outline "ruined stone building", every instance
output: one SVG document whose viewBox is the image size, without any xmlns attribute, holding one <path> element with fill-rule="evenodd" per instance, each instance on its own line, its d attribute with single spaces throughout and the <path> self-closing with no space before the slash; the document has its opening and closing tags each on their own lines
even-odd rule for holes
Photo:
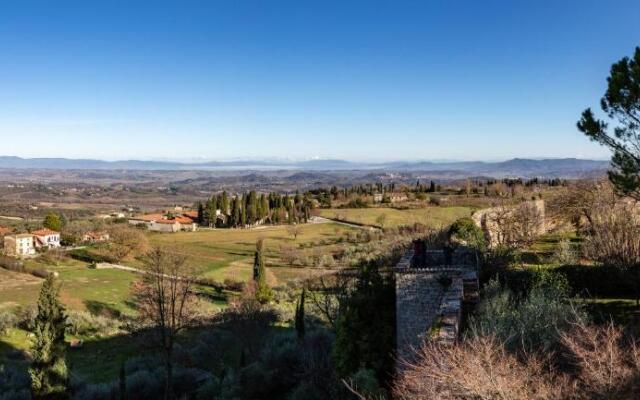
<svg viewBox="0 0 640 400">
<path fill-rule="evenodd" d="M 488 244 L 492 247 L 503 244 L 509 245 L 524 241 L 525 242 L 539 235 L 546 233 L 547 229 L 544 200 L 537 200 L 527 201 L 514 205 L 502 205 L 480 210 L 475 212 L 472 217 L 477 226 L 481 227 L 485 234 Z"/>
</svg>

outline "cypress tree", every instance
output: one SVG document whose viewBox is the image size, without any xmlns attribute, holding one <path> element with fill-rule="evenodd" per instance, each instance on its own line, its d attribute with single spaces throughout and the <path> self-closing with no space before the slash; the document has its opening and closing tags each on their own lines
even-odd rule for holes
<svg viewBox="0 0 640 400">
<path fill-rule="evenodd" d="M 221 199 L 220 206 L 221 209 L 223 214 L 227 215 L 229 211 L 229 201 L 228 196 L 226 191 L 223 191 L 221 195 Z"/>
<path fill-rule="evenodd" d="M 261 219 L 268 217 L 269 213 L 269 201 L 267 197 L 263 194 L 262 193 L 261 200 Z"/>
<path fill-rule="evenodd" d="M 217 204 L 215 196 L 212 196 L 210 200 L 207 203 L 207 207 L 206 211 L 207 217 L 207 222 L 209 226 L 214 226 L 216 221 Z"/>
<path fill-rule="evenodd" d="M 241 201 L 238 194 L 234 200 L 233 201 L 232 205 L 231 222 L 232 226 L 237 227 L 241 225 L 242 223 L 242 218 Z"/>
<path fill-rule="evenodd" d="M 256 250 L 254 254 L 253 274 L 253 278 L 257 283 L 259 278 L 261 265 L 263 260 L 262 261 L 262 257 L 263 239 L 259 239 L 256 243 Z"/>
<path fill-rule="evenodd" d="M 257 282 L 256 298 L 261 304 L 265 304 L 271 301 L 272 297 L 272 293 L 271 289 L 268 285 L 266 279 L 266 272 L 264 260 L 263 255 L 263 241 L 261 238 L 256 244 L 256 250 L 254 258 L 254 278 Z"/>
<path fill-rule="evenodd" d="M 197 207 L 197 220 L 198 224 L 203 225 L 205 222 L 205 216 L 204 207 L 202 203 L 200 202 L 198 202 Z"/>
<path fill-rule="evenodd" d="M 67 390 L 68 376 L 65 358 L 65 346 L 64 338 L 66 327 L 66 318 L 63 307 L 58 299 L 59 289 L 54 277 L 51 273 L 45 280 L 41 289 L 38 301 L 38 313 L 35 321 L 34 338 L 32 345 L 33 362 L 29 370 L 31 378 L 31 391 L 34 399 L 67 399 Z"/>
<path fill-rule="evenodd" d="M 306 288 L 303 288 L 300 299 L 296 307 L 295 316 L 295 327 L 297 335 L 300 340 L 303 340 L 305 335 L 305 322 L 304 318 L 305 314 L 304 306 L 305 300 Z"/>
</svg>

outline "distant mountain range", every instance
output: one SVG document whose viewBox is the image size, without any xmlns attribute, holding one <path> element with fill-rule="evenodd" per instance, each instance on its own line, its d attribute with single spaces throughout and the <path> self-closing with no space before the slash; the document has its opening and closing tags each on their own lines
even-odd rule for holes
<svg viewBox="0 0 640 400">
<path fill-rule="evenodd" d="M 109 170 L 164 170 L 168 171 L 183 170 L 289 170 L 312 171 L 349 171 L 353 170 L 430 172 L 435 175 L 462 176 L 513 177 L 548 177 L 575 178 L 600 175 L 609 167 L 609 161 L 589 160 L 572 158 L 554 159 L 525 159 L 517 158 L 500 162 L 467 161 L 455 162 L 405 161 L 372 163 L 329 159 L 301 161 L 213 161 L 198 163 L 129 160 L 121 161 L 107 161 L 91 159 L 41 158 L 23 158 L 11 156 L 0 156 L 0 168 L 5 169 Z"/>
</svg>

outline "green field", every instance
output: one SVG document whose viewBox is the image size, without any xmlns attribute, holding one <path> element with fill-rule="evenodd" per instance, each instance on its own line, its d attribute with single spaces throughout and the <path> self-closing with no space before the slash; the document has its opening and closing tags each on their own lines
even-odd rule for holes
<svg viewBox="0 0 640 400">
<path fill-rule="evenodd" d="M 411 225 L 418 223 L 434 228 L 446 227 L 459 218 L 471 215 L 472 209 L 468 207 L 426 207 L 428 208 L 410 209 L 378 208 L 336 209 L 320 209 L 320 216 L 327 218 L 335 219 L 362 224 L 379 226 L 378 218 L 382 215 L 387 216 L 383 227 L 394 227 L 404 225 Z"/>
<path fill-rule="evenodd" d="M 180 232 L 169 234 L 148 232 L 148 236 L 151 245 L 174 248 L 179 252 L 189 257 L 191 263 L 202 271 L 203 276 L 222 282 L 226 279 L 237 281 L 246 281 L 251 277 L 255 245 L 259 239 L 264 239 L 266 261 L 271 283 L 275 285 L 297 276 L 307 276 L 310 272 L 305 268 L 292 268 L 284 264 L 280 257 L 282 247 L 305 248 L 321 248 L 324 253 L 335 250 L 334 239 L 351 231 L 356 231 L 360 229 L 332 223 L 319 223 L 299 225 L 300 232 L 296 240 L 287 232 L 287 226 L 268 226 L 250 229 L 226 229 L 202 230 L 195 232 Z M 139 265 L 137 260 L 132 260 L 130 264 Z"/>
<path fill-rule="evenodd" d="M 151 245 L 171 247 L 188 256 L 191 263 L 202 271 L 203 276 L 222 282 L 226 279 L 237 281 L 247 281 L 251 278 L 254 251 L 256 241 L 261 238 L 265 239 L 266 259 L 270 284 L 275 285 L 285 283 L 290 280 L 307 277 L 319 271 L 314 269 L 284 265 L 280 257 L 282 245 L 297 249 L 304 247 L 307 252 L 320 247 L 323 253 L 335 250 L 334 238 L 358 229 L 331 223 L 300 225 L 300 232 L 295 240 L 287 231 L 287 226 L 277 226 L 252 229 L 231 229 L 203 230 L 196 232 L 181 232 L 172 234 L 148 233 Z M 66 258 L 60 261 L 60 266 L 43 265 L 30 260 L 27 265 L 34 268 L 44 268 L 58 273 L 61 284 L 61 299 L 68 308 L 94 312 L 109 311 L 126 313 L 132 311 L 127 302 L 130 297 L 130 285 L 138 277 L 134 273 L 113 269 L 91 269 L 88 264 Z M 0 309 L 35 304 L 42 279 L 27 274 L 12 272 L 0 268 Z M 123 263 L 132 266 L 140 266 L 140 260 L 132 258 Z M 214 302 L 217 307 L 223 306 L 222 302 Z"/>
<path fill-rule="evenodd" d="M 0 310 L 7 308 L 12 308 L 20 305 L 35 304 L 42 280 L 29 274 L 24 274 L 10 271 L 0 268 Z"/>
<path fill-rule="evenodd" d="M 100 270 L 90 269 L 87 265 L 77 266 L 53 266 L 47 267 L 48 270 L 58 272 L 61 285 L 60 295 L 63 302 L 68 308 L 78 310 L 87 310 L 97 312 L 104 310 L 110 310 L 118 312 L 126 312 L 130 310 L 126 303 L 130 293 L 130 286 L 136 275 L 129 272 L 118 270 Z M 0 308 L 11 308 L 15 306 L 27 306 L 36 304 L 42 280 L 28 274 L 12 272 L 0 268 Z"/>
</svg>

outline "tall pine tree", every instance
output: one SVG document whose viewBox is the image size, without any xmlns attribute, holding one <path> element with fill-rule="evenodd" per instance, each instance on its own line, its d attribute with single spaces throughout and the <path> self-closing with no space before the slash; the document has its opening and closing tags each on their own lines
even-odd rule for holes
<svg viewBox="0 0 640 400">
<path fill-rule="evenodd" d="M 41 289 L 38 301 L 38 312 L 35 322 L 34 332 L 35 336 L 32 345 L 33 362 L 29 370 L 33 399 L 67 399 L 68 374 L 65 359 L 65 346 L 64 338 L 66 326 L 66 318 L 63 307 L 58 299 L 59 289 L 54 277 L 51 273 L 45 280 Z"/>
</svg>

